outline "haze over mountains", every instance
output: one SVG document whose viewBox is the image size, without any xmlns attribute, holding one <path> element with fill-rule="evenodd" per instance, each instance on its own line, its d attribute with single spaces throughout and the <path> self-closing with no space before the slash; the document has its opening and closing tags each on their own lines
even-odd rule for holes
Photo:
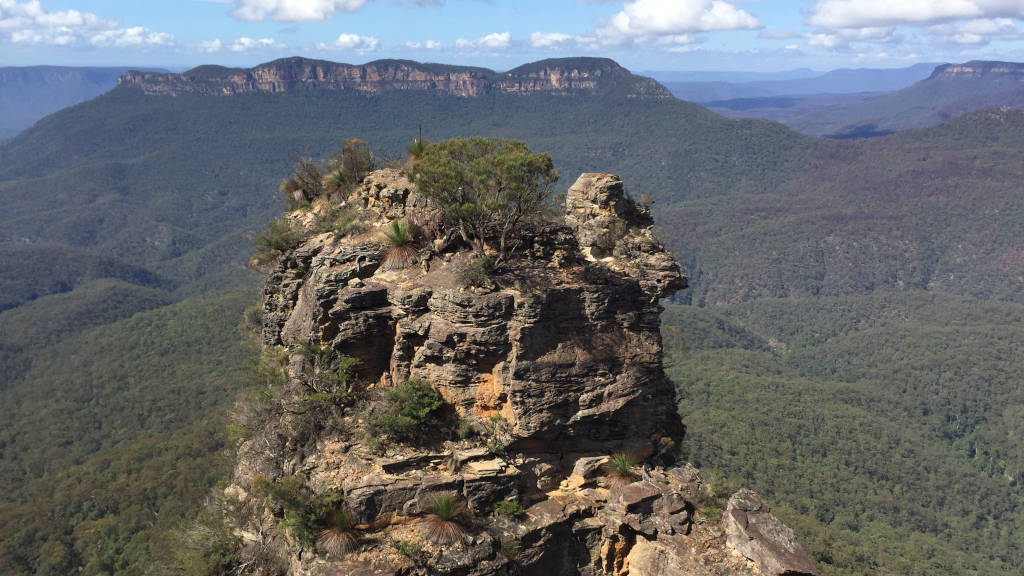
<svg viewBox="0 0 1024 576">
<path fill-rule="evenodd" d="M 886 92 L 902 89 L 929 76 L 937 64 L 921 63 L 905 68 L 885 69 L 838 69 L 823 73 L 799 70 L 782 73 L 739 74 L 735 73 L 651 73 L 652 77 L 660 81 L 678 98 L 704 104 L 717 101 L 778 96 L 822 94 L 847 94 L 869 92 Z"/>
<path fill-rule="evenodd" d="M 92 98 L 108 91 L 115 86 L 119 77 L 131 69 L 127 67 L 79 67 L 34 66 L 30 67 L 0 67 L 0 125 L 0 140 L 11 137 L 33 124 L 36 120 L 61 109 Z"/>
<path fill-rule="evenodd" d="M 929 126 L 974 110 L 1003 106 L 1017 108 L 1024 106 L 1024 65 L 1015 63 L 974 61 L 961 64 L 938 65 L 928 77 L 895 92 L 881 94 L 825 95 L 803 95 L 796 91 L 789 96 L 769 98 L 749 98 L 705 103 L 709 108 L 729 117 L 758 117 L 781 121 L 796 130 L 809 134 L 836 137 L 859 137 L 885 134 L 909 128 Z"/>
<path fill-rule="evenodd" d="M 139 573 L 166 548 L 165 531 L 177 527 L 226 470 L 218 456 L 231 449 L 222 414 L 245 385 L 241 367 L 245 353 L 235 328 L 243 308 L 257 300 L 258 277 L 244 268 L 253 234 L 280 210 L 277 187 L 298 154 L 323 158 L 348 138 L 361 138 L 383 153 L 399 155 L 422 125 L 429 140 L 468 135 L 513 137 L 553 156 L 565 188 L 582 171 L 617 172 L 637 194 L 650 194 L 662 235 L 686 267 L 692 287 L 671 306 L 665 337 L 691 438 L 684 447 L 689 457 L 766 493 L 816 556 L 824 574 L 1014 574 L 1023 562 L 1024 506 L 1020 365 L 1024 343 L 1024 195 L 1024 112 L 980 110 L 935 126 L 879 138 L 843 142 L 813 138 L 766 120 L 731 120 L 670 96 L 658 85 L 603 59 L 548 60 L 499 74 L 484 69 L 386 61 L 355 67 L 290 58 L 246 70 L 202 67 L 180 75 L 133 74 L 108 94 L 51 115 L 0 147 L 0 277 L 5 280 L 0 316 L 0 404 L 6 407 L 0 454 L 0 573 L 58 573 L 82 565 L 86 574 Z"/>
</svg>

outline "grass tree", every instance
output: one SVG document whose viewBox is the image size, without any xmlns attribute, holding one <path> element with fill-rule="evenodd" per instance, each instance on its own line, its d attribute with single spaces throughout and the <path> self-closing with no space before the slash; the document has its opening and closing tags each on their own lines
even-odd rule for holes
<svg viewBox="0 0 1024 576">
<path fill-rule="evenodd" d="M 437 544 L 452 544 L 464 536 L 464 530 L 456 519 L 462 512 L 462 505 L 453 493 L 444 492 L 431 496 L 426 509 L 428 513 L 424 519 L 424 524 L 428 538 Z"/>
</svg>

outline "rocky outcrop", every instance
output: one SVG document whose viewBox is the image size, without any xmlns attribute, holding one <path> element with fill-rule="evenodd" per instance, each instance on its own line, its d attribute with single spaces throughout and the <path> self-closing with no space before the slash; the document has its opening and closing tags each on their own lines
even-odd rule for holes
<svg viewBox="0 0 1024 576">
<path fill-rule="evenodd" d="M 179 74 L 131 71 L 119 80 L 119 85 L 137 88 L 150 95 L 202 94 L 224 96 L 251 93 L 276 93 L 305 89 L 374 94 L 392 91 L 413 91 L 464 97 L 475 97 L 487 94 L 594 94 L 616 92 L 629 97 L 650 98 L 671 98 L 669 92 L 654 80 L 633 75 L 611 60 L 594 58 L 554 59 L 528 65 L 503 73 L 481 68 L 428 64 L 402 60 L 380 60 L 358 66 L 296 57 L 274 61 L 248 69 L 232 69 L 214 66 L 204 66 Z"/>
<path fill-rule="evenodd" d="M 229 498 L 253 512 L 248 524 L 237 528 L 252 548 L 280 529 L 282 509 L 260 508 L 259 486 L 297 475 L 311 492 L 342 502 L 360 528 L 359 547 L 342 557 L 329 555 L 285 532 L 288 571 L 295 574 L 602 575 L 813 573 L 813 564 L 767 520 L 767 507 L 746 510 L 745 533 L 718 524 L 713 495 L 692 466 L 669 467 L 684 430 L 677 415 L 673 387 L 663 371 L 658 301 L 687 285 L 679 266 L 654 235 L 651 215 L 624 193 L 621 180 L 609 174 L 585 174 L 568 190 L 565 223 L 551 223 L 524 231 L 515 262 L 480 282 L 468 283 L 464 276 L 476 257 L 443 234 L 430 234 L 440 217 L 400 172 L 386 170 L 372 173 L 346 201 L 345 209 L 361 213 L 366 230 L 340 239 L 329 233 L 314 235 L 282 259 L 267 281 L 264 296 L 263 337 L 266 348 L 286 354 L 288 377 L 272 394 L 288 396 L 315 367 L 307 350 L 312 346 L 356 359 L 363 404 L 373 402 L 374 393 L 413 380 L 427 382 L 442 395 L 448 415 L 419 444 L 379 443 L 367 436 L 365 419 L 373 411 L 351 404 L 317 434 L 302 434 L 305 404 L 295 404 L 265 419 L 258 434 L 243 442 Z M 388 265 L 380 230 L 398 218 L 419 224 L 422 231 L 415 264 L 400 270 Z M 424 518 L 438 494 L 452 495 L 464 508 L 461 537 L 443 545 L 431 540 Z M 290 215 L 295 222 L 311 228 L 316 213 Z M 492 513 L 502 501 L 514 511 L 503 518 Z"/>
<path fill-rule="evenodd" d="M 763 574 L 798 574 L 811 573 L 816 569 L 806 553 L 796 540 L 794 532 L 771 514 L 768 505 L 755 493 L 749 490 L 740 490 L 730 498 L 725 517 L 725 525 L 729 544 L 746 557 L 755 562 Z"/>
</svg>

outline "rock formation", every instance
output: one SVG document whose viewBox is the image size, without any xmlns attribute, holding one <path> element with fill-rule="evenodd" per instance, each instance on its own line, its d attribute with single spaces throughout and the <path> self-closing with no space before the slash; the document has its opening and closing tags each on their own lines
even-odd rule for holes
<svg viewBox="0 0 1024 576">
<path fill-rule="evenodd" d="M 642 98 L 671 98 L 670 93 L 654 80 L 633 75 L 612 60 L 596 58 L 551 59 L 530 64 L 502 73 L 482 68 L 421 63 L 403 60 L 379 60 L 359 66 L 293 57 L 266 63 L 250 69 L 232 69 L 215 66 L 202 66 L 180 74 L 132 71 L 121 77 L 119 85 L 140 89 L 149 95 L 175 95 L 188 93 L 224 96 L 258 92 L 277 93 L 300 89 L 313 89 L 371 94 L 400 90 L 466 97 L 474 97 L 489 94 L 596 94 L 616 90 L 624 92 L 626 96 Z"/>
<path fill-rule="evenodd" d="M 684 431 L 676 412 L 673 388 L 663 370 L 658 301 L 687 285 L 678 264 L 653 234 L 651 214 L 624 194 L 621 180 L 608 174 L 585 174 L 568 190 L 564 223 L 539 225 L 522 235 L 518 261 L 484 279 L 466 280 L 475 256 L 435 230 L 439 216 L 400 172 L 387 169 L 370 174 L 346 201 L 344 209 L 360 215 L 365 229 L 340 238 L 330 232 L 312 235 L 271 271 L 264 293 L 263 338 L 266 351 L 280 351 L 288 374 L 266 392 L 286 408 L 262 413 L 254 433 L 241 445 L 234 481 L 225 494 L 249 515 L 235 527 L 245 540 L 250 567 L 275 555 L 281 568 L 292 574 L 525 575 L 813 574 L 813 564 L 758 497 L 746 491 L 735 495 L 721 523 L 714 494 L 690 465 L 668 467 Z M 443 396 L 444 406 L 417 443 L 381 442 L 366 431 L 379 395 L 410 381 L 428 383 Z M 351 516 L 359 542 L 343 555 L 301 539 L 296 527 L 295 497 L 266 498 L 288 478 L 297 479 L 303 490 Z M 356 359 L 351 395 L 324 420 L 310 423 L 310 380 L 341 356 Z M 415 265 L 400 268 L 390 265 L 380 232 L 396 219 L 418 223 L 421 231 Z M 453 496 L 463 510 L 453 542 L 433 541 L 426 516 L 440 494 Z M 306 227 L 338 206 L 324 205 L 289 217 Z"/>
</svg>

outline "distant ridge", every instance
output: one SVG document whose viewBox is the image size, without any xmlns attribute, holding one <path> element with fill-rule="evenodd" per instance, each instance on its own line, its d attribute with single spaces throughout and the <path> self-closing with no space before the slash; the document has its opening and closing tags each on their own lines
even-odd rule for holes
<svg viewBox="0 0 1024 576">
<path fill-rule="evenodd" d="M 668 90 L 652 79 L 634 75 L 612 60 L 601 58 L 577 58 L 549 59 L 527 64 L 503 73 L 484 68 L 425 63 L 405 60 L 380 60 L 358 65 L 293 57 L 273 61 L 248 69 L 228 68 L 206 65 L 178 74 L 130 71 L 120 78 L 118 85 L 137 88 L 150 95 L 200 94 L 226 96 L 251 93 L 278 93 L 301 89 L 313 89 L 371 94 L 392 91 L 420 91 L 466 97 L 474 97 L 494 93 L 517 94 L 620 94 L 628 97 L 657 99 L 672 98 Z"/>
<path fill-rule="evenodd" d="M 936 66 L 928 77 L 898 91 L 881 94 L 841 97 L 817 95 L 801 97 L 741 99 L 707 103 L 708 108 L 730 117 L 757 117 L 777 120 L 802 133 L 837 138 L 856 138 L 878 136 L 912 128 L 926 127 L 979 110 L 991 108 L 1011 108 L 1024 109 L 1024 64 L 998 61 L 972 61 L 958 64 L 943 64 Z"/>
<path fill-rule="evenodd" d="M 61 109 L 93 98 L 115 87 L 119 77 L 132 69 L 128 67 L 72 67 L 50 66 L 27 66 L 23 67 L 0 67 L 0 139 L 12 137 L 38 120 Z"/>
<path fill-rule="evenodd" d="M 993 77 L 1013 81 L 1021 81 L 1024 77 L 1024 64 L 1020 63 L 996 61 L 979 61 L 975 60 L 960 64 L 944 64 L 936 67 L 928 80 L 952 80 L 977 79 L 985 77 Z"/>
</svg>

